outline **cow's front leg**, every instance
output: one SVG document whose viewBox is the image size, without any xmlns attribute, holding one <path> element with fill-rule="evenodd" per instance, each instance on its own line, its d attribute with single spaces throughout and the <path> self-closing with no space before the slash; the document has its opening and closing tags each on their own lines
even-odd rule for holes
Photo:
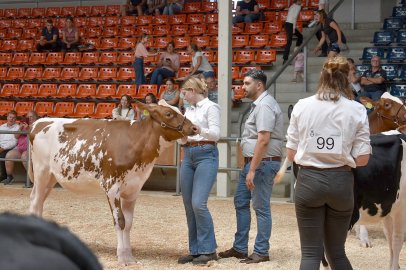
<svg viewBox="0 0 406 270">
<path fill-rule="evenodd" d="M 383 220 L 383 227 L 385 236 L 388 242 L 390 254 L 390 265 L 389 269 L 392 270 L 397 270 L 399 269 L 398 265 L 396 268 L 393 268 L 394 263 L 393 258 L 393 222 L 391 216 L 387 215 Z"/>
<path fill-rule="evenodd" d="M 122 246 L 117 248 L 117 253 L 119 262 L 121 261 L 125 263 L 125 264 L 132 263 L 136 262 L 136 259 L 133 257 L 130 239 L 130 234 L 132 226 L 134 210 L 136 200 L 130 201 L 121 198 L 121 207 L 123 215 L 124 215 L 125 225 L 121 235 L 122 239 Z"/>
<path fill-rule="evenodd" d="M 355 225 L 356 237 L 361 240 L 359 241 L 361 242 L 360 245 L 365 248 L 372 247 L 372 244 L 370 240 L 369 239 L 368 231 L 366 226 L 364 225 L 359 225 L 357 224 Z"/>
</svg>

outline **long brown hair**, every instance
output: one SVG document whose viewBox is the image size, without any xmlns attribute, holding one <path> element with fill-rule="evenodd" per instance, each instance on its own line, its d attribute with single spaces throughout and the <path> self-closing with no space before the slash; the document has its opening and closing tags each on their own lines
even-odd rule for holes
<svg viewBox="0 0 406 270">
<path fill-rule="evenodd" d="M 339 56 L 333 57 L 327 59 L 323 65 L 317 92 L 317 97 L 321 100 L 327 100 L 338 101 L 342 95 L 343 96 L 349 99 L 354 99 L 354 95 L 353 95 L 348 77 L 350 66 L 346 58 Z"/>
<path fill-rule="evenodd" d="M 126 94 L 125 94 L 120 98 L 120 102 L 118 106 L 116 107 L 118 107 L 118 111 L 119 115 L 121 115 L 122 109 L 123 109 L 121 103 L 121 99 L 124 97 L 128 98 L 127 99 L 128 105 L 128 109 L 127 116 L 128 114 L 132 108 L 132 100 L 131 96 L 130 96 Z"/>
</svg>

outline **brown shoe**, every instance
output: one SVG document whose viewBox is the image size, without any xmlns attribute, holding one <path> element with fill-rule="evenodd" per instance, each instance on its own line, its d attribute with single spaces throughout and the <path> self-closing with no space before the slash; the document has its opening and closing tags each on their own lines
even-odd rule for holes
<svg viewBox="0 0 406 270">
<path fill-rule="evenodd" d="M 249 257 L 245 259 L 240 261 L 240 263 L 244 263 L 248 264 L 264 262 L 269 261 L 269 256 L 262 256 L 255 253 L 249 256 Z"/>
<path fill-rule="evenodd" d="M 237 251 L 233 248 L 230 249 L 223 252 L 218 253 L 219 257 L 222 258 L 227 258 L 234 257 L 239 259 L 243 259 L 247 258 L 248 255 Z"/>
</svg>

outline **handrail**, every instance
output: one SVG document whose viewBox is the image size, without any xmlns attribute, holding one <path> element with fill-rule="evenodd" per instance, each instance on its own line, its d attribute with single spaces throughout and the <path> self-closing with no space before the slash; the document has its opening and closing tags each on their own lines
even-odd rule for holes
<svg viewBox="0 0 406 270">
<path fill-rule="evenodd" d="M 310 35 L 307 36 L 299 47 L 299 49 L 294 52 L 291 57 L 289 57 L 285 63 L 278 69 L 272 77 L 267 83 L 265 89 L 269 89 L 270 88 L 272 84 L 274 84 L 279 77 L 285 70 L 288 65 L 290 65 L 290 63 L 303 48 L 309 43 L 311 39 L 321 27 L 318 23 L 315 28 L 311 31 Z M 242 132 L 242 128 L 243 120 L 250 109 L 250 107 L 249 107 L 243 112 L 243 116 L 241 118 L 239 126 L 239 135 L 241 138 Z M 345 0 L 339 0 L 339 1 L 331 10 L 328 14 L 330 18 L 338 8 L 344 1 Z M 274 91 L 273 96 L 276 97 L 276 87 L 274 87 Z"/>
</svg>

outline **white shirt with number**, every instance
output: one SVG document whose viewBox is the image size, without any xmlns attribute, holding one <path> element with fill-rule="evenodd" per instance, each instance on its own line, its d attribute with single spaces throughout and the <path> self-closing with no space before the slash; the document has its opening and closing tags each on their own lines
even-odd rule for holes
<svg viewBox="0 0 406 270">
<path fill-rule="evenodd" d="M 287 133 L 287 143 L 286 147 L 297 151 L 295 158 L 296 163 L 303 166 L 312 166 L 320 168 L 332 168 L 347 165 L 354 168 L 356 167 L 355 158 L 361 155 L 371 154 L 369 124 L 366 109 L 358 102 L 342 97 L 337 102 L 319 100 L 316 95 L 304 99 L 299 100 L 293 109 Z"/>
</svg>

